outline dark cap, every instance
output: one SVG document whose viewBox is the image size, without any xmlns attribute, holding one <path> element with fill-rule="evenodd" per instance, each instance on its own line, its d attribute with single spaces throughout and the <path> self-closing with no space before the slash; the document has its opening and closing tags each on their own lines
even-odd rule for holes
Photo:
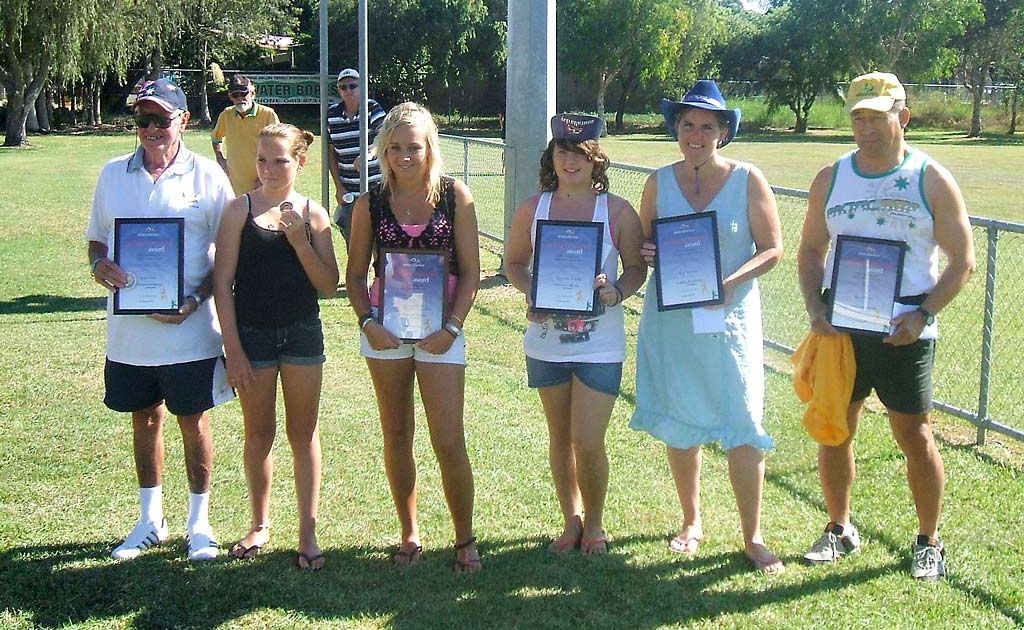
<svg viewBox="0 0 1024 630">
<path fill-rule="evenodd" d="M 230 80 L 228 84 L 228 92 L 239 92 L 248 90 L 251 85 L 252 87 L 252 81 L 246 76 L 242 74 L 235 74 Z"/>
<path fill-rule="evenodd" d="M 599 139 L 604 129 L 604 121 L 600 118 L 582 114 L 559 114 L 551 118 L 550 123 L 553 139 L 580 142 Z"/>
<path fill-rule="evenodd" d="M 158 105 L 169 113 L 179 110 L 187 111 L 188 107 L 186 96 L 180 88 L 166 79 L 160 79 L 144 83 L 138 92 L 135 105 L 145 101 L 152 102 Z"/>
</svg>

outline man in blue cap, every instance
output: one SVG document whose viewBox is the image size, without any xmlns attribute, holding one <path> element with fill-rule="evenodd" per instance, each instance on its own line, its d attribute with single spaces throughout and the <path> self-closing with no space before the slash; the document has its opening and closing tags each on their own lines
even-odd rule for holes
<svg viewBox="0 0 1024 630">
<path fill-rule="evenodd" d="M 122 543 L 111 552 L 114 559 L 129 560 L 169 538 L 162 503 L 163 444 L 162 429 L 167 410 L 176 416 L 182 434 L 191 503 L 186 528 L 187 555 L 191 561 L 216 558 L 219 549 L 207 516 L 213 447 L 208 409 L 234 396 L 226 380 L 220 336 L 210 298 L 214 242 L 224 205 L 233 198 L 228 177 L 215 162 L 190 152 L 180 140 L 189 120 L 186 97 L 180 88 L 163 78 L 143 85 L 137 95 L 135 117 L 139 147 L 135 152 L 110 160 L 102 171 L 96 188 L 86 236 L 91 271 L 95 282 L 108 291 L 106 360 L 104 372 L 105 403 L 110 409 L 132 414 L 133 444 L 141 507 L 140 519 Z M 183 297 L 174 314 L 125 315 L 113 313 L 114 292 L 131 286 L 133 278 L 116 261 L 115 219 L 150 219 L 181 218 L 184 224 L 183 263 Z"/>
</svg>

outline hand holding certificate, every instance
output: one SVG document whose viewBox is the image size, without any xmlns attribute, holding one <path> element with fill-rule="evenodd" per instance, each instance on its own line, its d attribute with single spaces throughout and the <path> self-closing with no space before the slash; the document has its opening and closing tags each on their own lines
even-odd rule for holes
<svg viewBox="0 0 1024 630">
<path fill-rule="evenodd" d="M 653 238 L 656 249 L 654 265 L 659 311 L 723 304 L 723 291 L 716 217 L 716 212 L 704 212 L 654 220 L 652 224 Z"/>
<path fill-rule="evenodd" d="M 837 237 L 831 284 L 831 298 L 828 308 L 828 318 L 833 327 L 843 331 L 883 335 L 889 334 L 895 301 L 899 294 L 903 263 L 906 246 L 904 242 L 845 235 Z"/>
<path fill-rule="evenodd" d="M 128 275 L 125 285 L 114 292 L 113 314 L 118 315 L 132 314 L 137 315 L 164 314 L 177 316 L 183 299 L 184 269 L 184 218 L 114 218 L 114 262 Z"/>
<path fill-rule="evenodd" d="M 531 289 L 531 299 L 534 310 L 549 313 L 579 314 L 594 315 L 598 309 L 598 293 L 594 286 L 596 276 L 600 273 L 604 226 L 600 223 L 591 222 L 543 220 L 537 220 L 533 265 L 533 283 Z"/>
<path fill-rule="evenodd" d="M 447 286 L 448 282 L 448 264 L 447 251 L 436 250 L 382 248 L 380 255 L 383 271 L 381 277 L 378 322 L 394 335 L 406 343 L 418 341 L 441 329 L 446 322 L 448 306 Z"/>
</svg>

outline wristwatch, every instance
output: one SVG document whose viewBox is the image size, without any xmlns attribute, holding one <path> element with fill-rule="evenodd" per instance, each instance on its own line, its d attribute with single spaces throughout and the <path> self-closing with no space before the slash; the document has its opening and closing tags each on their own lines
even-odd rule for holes
<svg viewBox="0 0 1024 630">
<path fill-rule="evenodd" d="M 462 331 L 460 327 L 453 322 L 449 321 L 444 325 L 443 329 L 453 336 L 453 338 L 458 338 Z"/>
<path fill-rule="evenodd" d="M 924 319 L 926 326 L 932 325 L 935 321 L 935 315 L 930 312 L 922 306 L 918 306 L 916 312 L 920 313 Z"/>
</svg>

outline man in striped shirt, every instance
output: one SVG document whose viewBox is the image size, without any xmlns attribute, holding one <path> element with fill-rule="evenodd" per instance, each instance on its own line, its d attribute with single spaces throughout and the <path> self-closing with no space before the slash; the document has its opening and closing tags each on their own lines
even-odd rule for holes
<svg viewBox="0 0 1024 630">
<path fill-rule="evenodd" d="M 336 199 L 338 206 L 334 214 L 334 220 L 341 230 L 347 246 L 351 229 L 351 213 L 356 197 L 361 193 L 360 182 L 361 153 L 359 140 L 360 124 L 360 77 L 356 69 L 346 68 L 338 74 L 337 89 L 342 101 L 328 108 L 327 117 L 328 131 L 333 150 L 329 153 L 329 166 L 336 189 Z M 380 180 L 380 167 L 372 146 L 385 116 L 385 112 L 376 101 L 368 99 L 368 184 Z"/>
</svg>

